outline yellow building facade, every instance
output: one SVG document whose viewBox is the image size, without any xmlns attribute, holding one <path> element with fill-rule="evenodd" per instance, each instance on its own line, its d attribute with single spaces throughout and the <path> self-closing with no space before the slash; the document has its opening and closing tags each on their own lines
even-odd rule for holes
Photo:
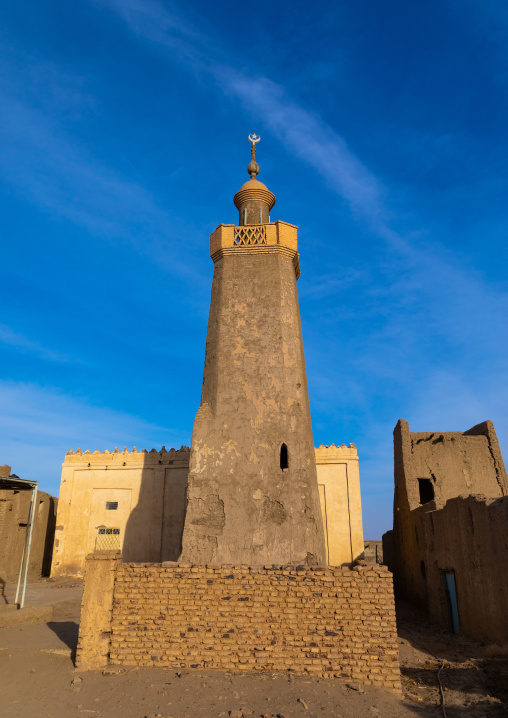
<svg viewBox="0 0 508 718">
<path fill-rule="evenodd" d="M 163 450 L 122 451 L 68 452 L 63 465 L 52 564 L 52 576 L 83 575 L 86 555 L 97 549 L 119 548 L 125 562 L 158 562 L 179 559 L 185 514 L 187 482 L 189 467 L 189 448 Z M 358 458 L 355 445 L 316 447 L 318 486 L 324 530 L 328 565 L 350 564 L 363 553 L 363 539 Z"/>
<path fill-rule="evenodd" d="M 161 451 L 122 451 L 68 452 L 63 465 L 55 534 L 51 576 L 82 575 L 86 555 L 97 549 L 121 549 L 125 561 L 142 562 L 178 559 L 184 517 L 189 457 L 189 449 L 165 451 L 164 447 Z"/>
<path fill-rule="evenodd" d="M 354 444 L 337 446 L 320 446 L 315 449 L 318 486 L 325 538 L 327 564 L 334 566 L 349 564 L 363 555 L 364 548 L 358 454 Z"/>
</svg>

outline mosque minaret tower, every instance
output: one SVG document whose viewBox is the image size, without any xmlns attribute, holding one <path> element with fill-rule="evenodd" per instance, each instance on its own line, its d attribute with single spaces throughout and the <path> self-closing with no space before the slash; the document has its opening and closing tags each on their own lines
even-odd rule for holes
<svg viewBox="0 0 508 718">
<path fill-rule="evenodd" d="M 239 225 L 221 224 L 210 237 L 210 248 L 214 271 L 207 336 L 201 403 L 194 422 L 190 461 L 186 512 L 180 561 L 203 564 L 326 564 L 324 536 L 320 507 L 296 281 L 300 272 L 297 248 L 297 227 L 281 221 L 270 222 L 269 213 L 275 204 L 275 197 L 258 178 L 259 168 L 255 158 L 258 136 L 250 135 L 252 159 L 248 167 L 250 178 L 235 195 L 234 202 L 239 212 Z"/>
</svg>

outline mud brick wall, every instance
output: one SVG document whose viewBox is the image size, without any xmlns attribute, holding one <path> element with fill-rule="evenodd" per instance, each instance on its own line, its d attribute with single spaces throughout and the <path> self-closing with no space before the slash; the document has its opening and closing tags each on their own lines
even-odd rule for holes
<svg viewBox="0 0 508 718">
<path fill-rule="evenodd" d="M 215 567 L 117 563 L 109 648 L 110 662 L 115 664 L 193 669 L 222 669 L 232 671 L 291 671 L 295 673 L 356 680 L 400 691 L 400 678 L 392 579 L 386 568 L 379 566 L 358 566 L 353 568 L 265 567 L 225 566 Z M 85 577 L 85 593 L 99 589 L 90 574 L 90 583 Z"/>
</svg>

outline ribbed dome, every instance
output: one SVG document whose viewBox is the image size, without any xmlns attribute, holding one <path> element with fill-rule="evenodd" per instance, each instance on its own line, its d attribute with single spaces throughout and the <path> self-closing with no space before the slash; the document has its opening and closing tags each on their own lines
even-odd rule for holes
<svg viewBox="0 0 508 718">
<path fill-rule="evenodd" d="M 240 190 L 234 195 L 234 204 L 238 210 L 248 201 L 257 201 L 265 203 L 268 205 L 269 210 L 271 210 L 275 204 L 276 200 L 275 195 L 269 191 L 266 185 L 254 178 L 252 178 L 243 184 Z"/>
</svg>

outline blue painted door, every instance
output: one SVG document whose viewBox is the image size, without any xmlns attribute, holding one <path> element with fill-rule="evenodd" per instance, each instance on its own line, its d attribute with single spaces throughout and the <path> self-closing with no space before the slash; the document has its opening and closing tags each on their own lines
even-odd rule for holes
<svg viewBox="0 0 508 718">
<path fill-rule="evenodd" d="M 459 617 L 456 593 L 455 576 L 454 571 L 444 571 L 444 578 L 451 614 L 452 626 L 454 634 L 458 634 L 460 628 L 459 621 Z"/>
</svg>

